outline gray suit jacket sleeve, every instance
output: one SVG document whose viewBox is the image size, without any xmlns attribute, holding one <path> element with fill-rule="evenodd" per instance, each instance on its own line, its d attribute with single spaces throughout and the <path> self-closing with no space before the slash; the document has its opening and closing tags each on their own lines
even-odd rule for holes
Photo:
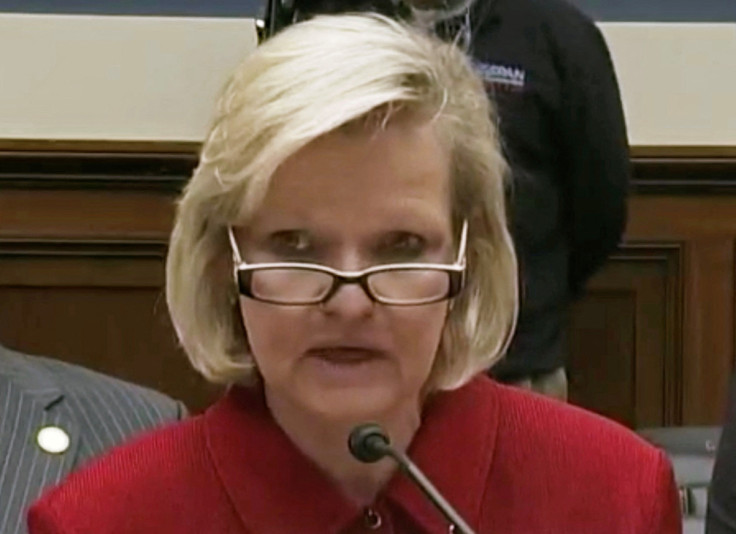
<svg viewBox="0 0 736 534">
<path fill-rule="evenodd" d="M 183 405 L 157 392 L 82 368 L 51 359 L 20 354 L 0 346 L 0 473 L 0 534 L 22 534 L 26 533 L 25 514 L 28 506 L 47 488 L 61 481 L 67 474 L 92 458 L 140 433 L 165 423 L 183 418 L 187 413 Z M 48 453 L 39 440 L 39 431 L 50 427 L 70 439 L 62 452 Z"/>
</svg>

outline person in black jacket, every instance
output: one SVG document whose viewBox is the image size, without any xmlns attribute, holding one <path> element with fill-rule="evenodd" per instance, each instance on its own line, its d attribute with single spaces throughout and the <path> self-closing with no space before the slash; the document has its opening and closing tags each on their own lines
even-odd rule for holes
<svg viewBox="0 0 736 534">
<path fill-rule="evenodd" d="M 489 94 L 495 102 L 506 155 L 512 171 L 511 204 L 511 226 L 521 266 L 521 308 L 517 331 L 506 358 L 493 368 L 491 373 L 504 382 L 515 382 L 556 397 L 567 398 L 567 384 L 564 370 L 566 350 L 565 335 L 570 302 L 582 294 L 586 281 L 596 272 L 619 243 L 625 226 L 629 168 L 628 145 L 622 105 L 613 65 L 602 34 L 591 20 L 562 0 L 478 0 L 469 13 L 469 50 L 486 82 Z"/>
<path fill-rule="evenodd" d="M 721 435 L 718 447 L 710 485 L 706 521 L 706 534 L 736 534 L 736 375 L 733 376 L 731 384 L 726 419 Z"/>
<path fill-rule="evenodd" d="M 505 155 L 511 167 L 510 202 L 510 222 L 520 264 L 521 306 L 517 331 L 505 359 L 489 372 L 501 381 L 520 385 L 557 398 L 567 399 L 566 358 L 566 332 L 570 303 L 582 294 L 586 283 L 618 245 L 625 226 L 629 168 L 628 144 L 621 99 L 614 69 L 605 40 L 593 21 L 563 0 L 409 0 L 407 4 L 397 0 L 296 0 L 293 11 L 280 17 L 281 24 L 320 13 L 371 9 L 422 25 L 467 48 L 484 80 L 490 97 L 495 104 Z"/>
</svg>

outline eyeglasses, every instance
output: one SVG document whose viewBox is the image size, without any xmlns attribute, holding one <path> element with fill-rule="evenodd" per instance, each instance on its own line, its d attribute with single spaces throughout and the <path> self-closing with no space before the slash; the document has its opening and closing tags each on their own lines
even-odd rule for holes
<svg viewBox="0 0 736 534">
<path fill-rule="evenodd" d="M 233 255 L 235 282 L 241 295 L 263 302 L 280 305 L 312 305 L 325 303 L 330 300 L 343 284 L 358 284 L 373 301 L 386 305 L 401 306 L 417 306 L 454 298 L 463 287 L 466 266 L 465 255 L 467 239 L 467 220 L 462 227 L 457 260 L 452 264 L 416 263 L 400 263 L 375 266 L 359 271 L 342 271 L 318 264 L 290 262 L 247 264 L 241 257 L 232 228 L 228 226 L 228 235 Z"/>
</svg>

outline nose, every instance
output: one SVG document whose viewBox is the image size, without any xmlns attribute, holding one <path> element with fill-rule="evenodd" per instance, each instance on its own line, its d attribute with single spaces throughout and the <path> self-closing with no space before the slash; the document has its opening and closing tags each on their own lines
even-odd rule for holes
<svg viewBox="0 0 736 534">
<path fill-rule="evenodd" d="M 335 315 L 348 319 L 362 318 L 371 315 L 374 309 L 375 303 L 359 283 L 343 283 L 337 290 L 322 306 L 323 311 L 328 314 Z"/>
</svg>

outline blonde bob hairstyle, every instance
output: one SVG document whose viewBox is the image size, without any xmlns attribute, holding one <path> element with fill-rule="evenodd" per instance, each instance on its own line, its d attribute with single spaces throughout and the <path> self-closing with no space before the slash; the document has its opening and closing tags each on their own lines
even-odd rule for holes
<svg viewBox="0 0 736 534">
<path fill-rule="evenodd" d="M 234 72 L 219 98 L 213 123 L 202 147 L 200 162 L 180 199 L 167 260 L 167 302 L 178 336 L 194 367 L 210 381 L 220 383 L 251 383 L 258 376 L 240 314 L 227 231 L 228 225 L 245 225 L 263 200 L 273 173 L 287 158 L 315 139 L 344 127 L 381 128 L 404 115 L 434 121 L 438 135 L 451 157 L 452 224 L 458 237 L 463 219 L 469 222 L 466 287 L 451 305 L 426 391 L 456 388 L 503 356 L 515 324 L 518 304 L 516 259 L 506 224 L 504 185 L 506 170 L 484 87 L 465 55 L 455 47 L 393 20 L 377 15 L 320 16 L 289 27 L 259 46 Z"/>
</svg>

